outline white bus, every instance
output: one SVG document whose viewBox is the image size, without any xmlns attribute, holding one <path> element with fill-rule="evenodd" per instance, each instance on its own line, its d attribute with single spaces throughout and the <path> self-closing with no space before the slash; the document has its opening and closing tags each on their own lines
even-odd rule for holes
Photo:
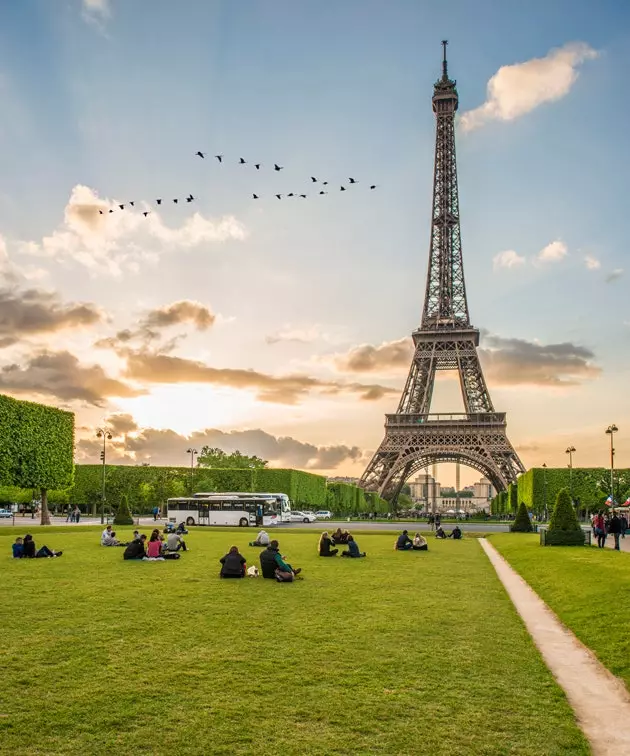
<svg viewBox="0 0 630 756">
<path fill-rule="evenodd" d="M 237 492 L 231 491 L 229 492 L 199 492 L 194 494 L 192 498 L 204 498 L 208 499 L 217 498 L 232 497 L 249 499 L 253 497 L 268 500 L 276 513 L 280 522 L 286 522 L 290 521 L 290 517 L 292 504 L 287 494 L 281 493 L 255 492 Z"/>
<path fill-rule="evenodd" d="M 289 509 L 284 509 L 285 502 L 279 500 L 274 496 L 251 493 L 236 493 L 228 492 L 226 493 L 196 494 L 191 497 L 182 497 L 167 499 L 167 509 L 169 522 L 177 523 L 184 522 L 188 525 L 217 525 L 247 527 L 254 526 L 262 520 L 262 526 L 272 526 L 288 519 Z"/>
</svg>

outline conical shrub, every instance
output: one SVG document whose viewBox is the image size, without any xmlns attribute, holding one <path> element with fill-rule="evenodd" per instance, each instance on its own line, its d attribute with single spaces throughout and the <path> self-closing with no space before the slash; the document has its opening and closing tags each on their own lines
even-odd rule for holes
<svg viewBox="0 0 630 756">
<path fill-rule="evenodd" d="M 116 512 L 114 520 L 114 525 L 133 525 L 133 519 L 130 510 L 128 496 L 125 494 L 122 495 L 120 504 Z"/>
<path fill-rule="evenodd" d="M 515 519 L 510 528 L 512 532 L 533 532 L 533 527 L 525 503 L 521 501 Z"/>
<path fill-rule="evenodd" d="M 584 533 L 578 521 L 568 490 L 564 488 L 559 491 L 546 536 L 546 545 L 584 545 Z"/>
</svg>

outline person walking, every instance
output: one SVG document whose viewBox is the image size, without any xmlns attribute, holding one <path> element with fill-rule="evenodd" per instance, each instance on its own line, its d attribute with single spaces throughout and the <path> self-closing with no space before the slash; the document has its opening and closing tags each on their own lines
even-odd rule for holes
<svg viewBox="0 0 630 756">
<path fill-rule="evenodd" d="M 154 506 L 152 511 L 154 519 L 154 521 L 157 521 L 159 512 L 159 508 L 158 506 Z"/>
<path fill-rule="evenodd" d="M 614 549 L 620 551 L 620 538 L 622 526 L 621 520 L 617 513 L 613 511 L 613 515 L 609 522 L 608 527 L 608 532 L 614 536 Z"/>
<path fill-rule="evenodd" d="M 594 518 L 594 528 L 595 534 L 597 538 L 597 542 L 598 548 L 604 548 L 606 539 L 606 525 L 604 519 L 603 512 L 600 511 Z"/>
</svg>

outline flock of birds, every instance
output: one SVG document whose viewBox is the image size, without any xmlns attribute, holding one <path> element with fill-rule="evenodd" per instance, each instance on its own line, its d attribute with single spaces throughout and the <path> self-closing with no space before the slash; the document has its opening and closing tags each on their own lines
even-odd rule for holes
<svg viewBox="0 0 630 756">
<path fill-rule="evenodd" d="M 310 176 L 310 181 L 317 196 L 329 194 L 329 181 L 320 181 L 316 176 Z M 188 196 L 175 198 L 169 200 L 162 198 L 155 199 L 155 205 L 160 206 L 164 203 L 171 203 L 177 205 L 184 202 L 190 204 L 198 199 L 190 193 Z M 127 208 L 135 208 L 136 201 L 131 201 L 124 203 L 115 203 L 115 207 L 107 209 L 99 209 L 99 215 L 112 214 L 118 209 L 123 211 Z M 290 192 L 286 194 L 276 192 L 273 196 L 279 200 L 286 198 L 308 199 L 310 193 Z M 358 185 L 359 181 L 353 177 L 348 177 L 347 182 L 340 185 L 338 191 L 343 192 L 347 191 L 348 187 Z M 221 153 L 213 156 L 219 164 L 223 164 L 225 156 Z M 209 153 L 197 151 L 194 156 L 205 160 Z M 274 162 L 273 167 L 274 172 L 281 172 L 285 167 Z M 239 157 L 237 165 L 244 166 L 250 164 L 243 157 Z M 251 163 L 258 172 L 263 167 L 263 163 Z M 262 195 L 252 192 L 252 200 L 260 200 Z M 145 218 L 150 214 L 151 210 L 144 210 L 142 214 Z M 377 184 L 369 184 L 369 190 L 377 189 Z M 151 203 L 143 202 L 144 206 Z"/>
</svg>

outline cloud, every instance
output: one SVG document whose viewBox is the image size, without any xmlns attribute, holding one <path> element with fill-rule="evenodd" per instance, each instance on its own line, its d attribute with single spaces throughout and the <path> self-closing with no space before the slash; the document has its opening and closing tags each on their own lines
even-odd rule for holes
<svg viewBox="0 0 630 756">
<path fill-rule="evenodd" d="M 111 9 L 109 4 L 109 0 L 82 0 L 82 10 L 84 18 L 89 21 L 103 21 L 109 18 L 111 14 Z"/>
<path fill-rule="evenodd" d="M 370 401 L 377 400 L 388 394 L 397 393 L 397 390 L 375 384 L 345 383 L 321 379 L 299 374 L 280 376 L 275 376 L 251 370 L 228 368 L 215 368 L 198 361 L 151 351 L 147 349 L 135 350 L 128 348 L 120 348 L 118 354 L 127 358 L 126 378 L 149 384 L 200 383 L 225 386 L 243 390 L 255 390 L 259 401 L 284 404 L 296 404 L 305 396 L 314 391 L 326 395 L 336 395 L 342 393 L 355 393 L 363 400 Z"/>
<path fill-rule="evenodd" d="M 63 303 L 57 294 L 36 289 L 20 290 L 17 286 L 0 288 L 0 347 L 14 344 L 24 337 L 94 325 L 102 320 L 102 313 L 95 305 L 87 303 Z"/>
<path fill-rule="evenodd" d="M 623 276 L 624 270 L 620 268 L 617 268 L 610 272 L 606 277 L 606 282 L 609 283 L 613 282 L 617 280 Z"/>
<path fill-rule="evenodd" d="M 346 354 L 333 355 L 333 362 L 339 371 L 357 373 L 398 371 L 408 369 L 414 352 L 413 343 L 409 336 L 400 339 L 375 346 L 368 344 L 363 344 L 352 348 Z"/>
<path fill-rule="evenodd" d="M 266 343 L 271 345 L 283 342 L 306 343 L 312 343 L 318 341 L 332 341 L 333 339 L 328 333 L 324 332 L 318 323 L 306 328 L 294 328 L 288 325 L 278 331 L 274 334 L 268 335 L 265 338 Z"/>
<path fill-rule="evenodd" d="M 132 415 L 124 413 L 119 413 L 108 416 L 106 426 L 112 433 L 115 437 L 123 436 L 131 432 L 138 430 L 138 426 Z"/>
<path fill-rule="evenodd" d="M 536 259 L 541 262 L 556 262 L 561 260 L 568 255 L 568 249 L 566 244 L 560 240 L 555 240 L 544 247 L 538 254 Z"/>
<path fill-rule="evenodd" d="M 577 385 L 584 381 L 598 377 L 602 370 L 592 362 L 595 356 L 589 349 L 567 342 L 556 344 L 542 345 L 517 338 L 507 339 L 485 333 L 483 337 L 483 347 L 479 351 L 485 374 L 490 385 L 513 386 L 521 385 L 563 387 Z"/>
<path fill-rule="evenodd" d="M 110 447 L 109 460 L 117 463 L 137 464 L 150 458 L 152 465 L 179 465 L 186 464 L 181 451 L 191 445 L 200 450 L 204 445 L 221 448 L 228 453 L 239 451 L 248 455 L 256 455 L 269 461 L 273 466 L 315 470 L 333 470 L 345 461 L 355 462 L 363 459 L 363 453 L 358 447 L 339 444 L 327 446 L 318 446 L 300 441 L 288 436 L 274 436 L 259 429 L 232 431 L 209 429 L 197 431 L 187 437 L 174 431 L 149 428 L 140 429 L 134 428 L 122 434 L 117 434 Z M 98 459 L 100 448 L 98 440 L 90 438 L 77 441 L 77 461 L 92 461 Z"/>
<path fill-rule="evenodd" d="M 498 253 L 493 259 L 493 266 L 495 269 L 504 268 L 509 268 L 519 267 L 525 264 L 526 260 L 524 256 L 520 256 L 513 250 L 509 250 Z"/>
<path fill-rule="evenodd" d="M 54 259 L 67 265 L 76 264 L 84 266 L 94 274 L 108 273 L 119 277 L 124 271 L 138 272 L 142 263 L 157 263 L 159 254 L 146 248 L 156 245 L 163 255 L 175 248 L 190 248 L 205 243 L 220 243 L 231 239 L 243 240 L 247 230 L 232 216 L 224 216 L 216 220 L 208 219 L 197 212 L 185 219 L 179 228 L 165 226 L 158 212 L 153 211 L 145 218 L 141 213 L 140 202 L 135 209 L 129 208 L 121 211 L 115 202 L 99 198 L 95 190 L 83 185 L 75 185 L 65 209 L 63 224 L 50 235 L 37 242 L 22 243 L 21 252 L 35 256 Z M 110 215 L 109 209 L 115 209 Z"/>
<path fill-rule="evenodd" d="M 83 366 L 75 356 L 66 351 L 53 352 L 42 351 L 28 358 L 26 365 L 10 364 L 0 368 L 0 391 L 19 394 L 53 396 L 65 401 L 82 401 L 95 406 L 103 406 L 106 398 L 113 397 L 127 398 L 147 394 L 145 390 L 135 389 L 117 379 L 110 378 L 99 365 Z"/>
<path fill-rule="evenodd" d="M 142 326 L 149 329 L 156 328 L 165 328 L 174 325 L 190 322 L 200 331 L 205 331 L 214 324 L 216 317 L 209 309 L 200 303 L 188 300 L 182 300 L 148 312 L 141 322 Z"/>
<path fill-rule="evenodd" d="M 544 57 L 502 67 L 488 80 L 486 101 L 480 106 L 464 113 L 461 118 L 462 129 L 470 131 L 494 120 L 511 121 L 530 112 L 540 105 L 560 99 L 568 93 L 578 77 L 577 69 L 583 62 L 597 57 L 598 53 L 587 44 L 582 42 L 574 42 L 552 50 Z"/>
<path fill-rule="evenodd" d="M 587 269 L 592 270 L 598 270 L 601 266 L 601 262 L 596 258 L 590 255 L 588 255 L 584 258 Z"/>
</svg>

